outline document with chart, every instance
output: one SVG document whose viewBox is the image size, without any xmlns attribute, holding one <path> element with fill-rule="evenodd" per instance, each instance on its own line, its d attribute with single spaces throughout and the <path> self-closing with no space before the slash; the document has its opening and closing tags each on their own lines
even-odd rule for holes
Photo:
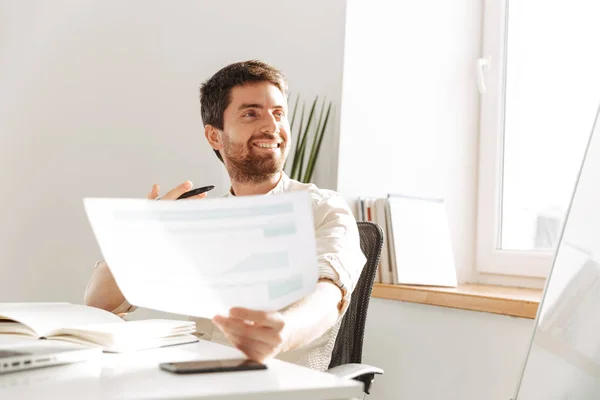
<svg viewBox="0 0 600 400">
<path fill-rule="evenodd" d="M 84 199 L 84 206 L 101 251 L 120 289 L 132 305 L 189 316 L 210 318 L 217 314 L 227 315 L 229 308 L 236 306 L 268 311 L 278 310 L 296 301 L 314 290 L 318 277 L 316 250 L 312 211 L 309 192 L 299 191 L 266 196 L 223 197 L 215 199 L 167 201 L 89 198 Z"/>
</svg>

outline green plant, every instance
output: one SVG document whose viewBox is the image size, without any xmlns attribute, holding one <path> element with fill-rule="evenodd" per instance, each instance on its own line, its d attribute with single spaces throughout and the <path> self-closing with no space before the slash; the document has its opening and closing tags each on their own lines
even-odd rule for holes
<svg viewBox="0 0 600 400">
<path fill-rule="evenodd" d="M 293 152 L 292 165 L 290 175 L 291 178 L 306 183 L 310 182 L 312 177 L 329 119 L 332 103 L 329 102 L 325 112 L 325 99 L 322 103 L 316 128 L 311 130 L 318 102 L 318 96 L 316 96 L 313 102 L 305 124 L 305 103 L 303 102 L 300 116 L 299 127 L 296 134 L 296 145 Z M 290 124 L 290 129 L 293 138 L 294 134 L 294 128 L 299 100 L 299 95 L 297 95 L 293 109 L 292 118 Z M 309 139 L 313 140 L 308 154 L 307 150 Z"/>
</svg>

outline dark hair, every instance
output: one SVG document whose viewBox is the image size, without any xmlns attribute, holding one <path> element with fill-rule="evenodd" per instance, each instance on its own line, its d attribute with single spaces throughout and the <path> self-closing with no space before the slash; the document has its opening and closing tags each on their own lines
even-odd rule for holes
<svg viewBox="0 0 600 400">
<path fill-rule="evenodd" d="M 231 102 L 230 94 L 233 87 L 255 82 L 268 82 L 276 86 L 285 96 L 287 91 L 287 86 L 286 79 L 280 71 L 272 66 L 264 62 L 256 60 L 249 60 L 228 65 L 217 72 L 209 79 L 201 85 L 200 90 L 201 115 L 204 125 L 211 125 L 218 129 L 223 130 L 223 116 L 225 110 Z M 214 150 L 218 158 L 223 161 L 222 157 L 218 150 Z"/>
</svg>

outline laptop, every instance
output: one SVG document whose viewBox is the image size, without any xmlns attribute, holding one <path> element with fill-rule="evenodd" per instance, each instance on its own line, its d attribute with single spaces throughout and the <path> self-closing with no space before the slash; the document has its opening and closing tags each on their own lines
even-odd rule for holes
<svg viewBox="0 0 600 400">
<path fill-rule="evenodd" d="M 102 352 L 101 348 L 92 348 L 69 343 L 58 342 L 43 340 L 12 340 L 7 343 L 4 338 L 0 338 L 0 374 L 45 367 L 87 361 L 97 358 Z"/>
</svg>

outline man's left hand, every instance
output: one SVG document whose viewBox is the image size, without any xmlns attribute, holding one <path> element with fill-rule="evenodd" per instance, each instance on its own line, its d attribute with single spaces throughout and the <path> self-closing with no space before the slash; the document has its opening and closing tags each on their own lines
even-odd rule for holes
<svg viewBox="0 0 600 400">
<path fill-rule="evenodd" d="M 219 316 L 214 316 L 213 321 L 221 330 L 230 341 L 250 359 L 261 362 L 271 358 L 283 351 L 289 340 L 287 327 L 282 313 L 278 312 L 268 312 L 252 310 L 244 308 L 232 308 L 229 313 L 229 317 Z"/>
</svg>

